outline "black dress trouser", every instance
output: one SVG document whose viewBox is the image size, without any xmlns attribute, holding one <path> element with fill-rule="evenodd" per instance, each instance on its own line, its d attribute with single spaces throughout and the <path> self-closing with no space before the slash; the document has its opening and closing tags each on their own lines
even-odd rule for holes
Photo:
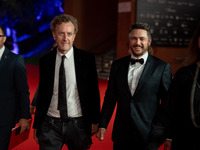
<svg viewBox="0 0 200 150">
<path fill-rule="evenodd" d="M 76 118 L 71 118 L 64 122 L 61 121 L 57 118 L 46 116 L 44 121 L 41 127 L 41 132 L 38 138 L 40 150 L 61 150 L 64 144 L 66 144 L 69 150 L 86 150 L 90 147 L 91 143 L 91 136 L 86 133 L 84 121 L 82 117 Z"/>
</svg>

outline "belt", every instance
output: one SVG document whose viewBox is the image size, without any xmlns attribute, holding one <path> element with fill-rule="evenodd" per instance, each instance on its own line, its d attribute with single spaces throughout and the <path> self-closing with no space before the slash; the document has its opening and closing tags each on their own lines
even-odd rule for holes
<svg viewBox="0 0 200 150">
<path fill-rule="evenodd" d="M 83 119 L 82 115 L 81 117 L 67 117 L 66 119 L 62 120 L 61 119 L 61 118 L 54 117 L 46 115 L 48 116 L 46 117 L 57 122 L 63 122 L 64 123 L 72 121 L 78 121 Z"/>
</svg>

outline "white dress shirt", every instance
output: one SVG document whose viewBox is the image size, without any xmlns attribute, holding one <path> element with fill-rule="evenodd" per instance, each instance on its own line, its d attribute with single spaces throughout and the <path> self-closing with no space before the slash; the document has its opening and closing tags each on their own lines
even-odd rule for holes
<svg viewBox="0 0 200 150">
<path fill-rule="evenodd" d="M 75 71 L 75 69 L 73 47 L 72 47 L 67 54 L 65 54 L 66 57 L 64 63 L 66 79 L 66 83 L 67 103 L 68 117 L 78 117 L 82 116 L 82 112 L 80 102 L 77 86 Z M 62 55 L 58 50 L 57 52 L 55 68 L 55 72 L 54 85 L 53 93 L 50 105 L 48 111 L 48 115 L 54 117 L 60 117 L 60 114 L 58 108 L 58 92 L 59 74 L 59 70 L 62 58 L 63 53 Z"/>
<path fill-rule="evenodd" d="M 148 52 L 146 52 L 142 57 L 138 58 L 137 58 L 133 55 L 131 53 L 131 58 L 138 59 L 142 58 L 144 59 L 144 63 L 142 64 L 141 64 L 138 62 L 134 63 L 136 64 L 131 65 L 131 63 L 129 64 L 128 75 L 128 82 L 131 93 L 133 95 L 135 91 L 139 81 L 141 75 L 145 66 L 148 55 Z"/>
</svg>

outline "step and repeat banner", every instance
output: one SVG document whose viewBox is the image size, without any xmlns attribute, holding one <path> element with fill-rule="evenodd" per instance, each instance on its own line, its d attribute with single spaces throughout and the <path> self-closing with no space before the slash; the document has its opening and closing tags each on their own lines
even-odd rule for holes
<svg viewBox="0 0 200 150">
<path fill-rule="evenodd" d="M 188 46 L 189 43 L 195 29 L 197 25 L 200 20 L 200 0 L 138 0 L 137 3 L 137 12 L 136 21 L 139 22 L 144 22 L 148 23 L 151 27 L 152 39 L 152 46 L 177 47 L 184 47 Z"/>
</svg>

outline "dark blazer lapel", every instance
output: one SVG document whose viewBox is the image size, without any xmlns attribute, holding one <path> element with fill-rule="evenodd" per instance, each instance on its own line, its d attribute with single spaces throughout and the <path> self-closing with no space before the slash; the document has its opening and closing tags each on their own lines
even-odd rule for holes
<svg viewBox="0 0 200 150">
<path fill-rule="evenodd" d="M 123 80 L 123 86 L 121 86 L 125 88 L 125 91 L 127 91 L 127 93 L 130 97 L 131 96 L 131 92 L 128 84 L 128 72 L 129 62 L 131 55 L 130 55 L 126 57 L 121 67 L 122 68 L 121 75 L 121 79 L 119 80 Z"/>
<path fill-rule="evenodd" d="M 10 54 L 10 50 L 8 50 L 5 46 L 5 49 L 0 62 L 2 63 L 0 64 L 5 64 Z"/>
<path fill-rule="evenodd" d="M 75 46 L 74 49 L 74 58 L 75 68 L 76 78 L 78 90 L 80 88 L 80 84 L 81 80 L 80 82 L 81 71 L 80 73 L 81 69 L 80 71 L 81 67 L 80 69 L 80 64 L 82 61 L 82 59 L 80 55 L 79 51 Z"/>
<path fill-rule="evenodd" d="M 51 51 L 48 59 L 46 63 L 47 66 L 45 66 L 49 69 L 47 69 L 48 73 L 47 74 L 47 78 L 49 78 L 49 82 L 52 82 L 50 84 L 53 92 L 54 81 L 55 77 L 55 67 L 56 59 L 57 51 L 57 47 L 55 48 Z"/>
<path fill-rule="evenodd" d="M 140 88 L 141 90 L 142 88 L 145 83 L 146 82 L 147 82 L 151 75 L 151 73 L 154 69 L 153 68 L 155 67 L 153 58 L 149 53 L 145 67 L 142 74 L 141 75 L 140 79 L 137 86 L 136 90 L 134 94 L 135 95 L 139 92 Z"/>
</svg>

